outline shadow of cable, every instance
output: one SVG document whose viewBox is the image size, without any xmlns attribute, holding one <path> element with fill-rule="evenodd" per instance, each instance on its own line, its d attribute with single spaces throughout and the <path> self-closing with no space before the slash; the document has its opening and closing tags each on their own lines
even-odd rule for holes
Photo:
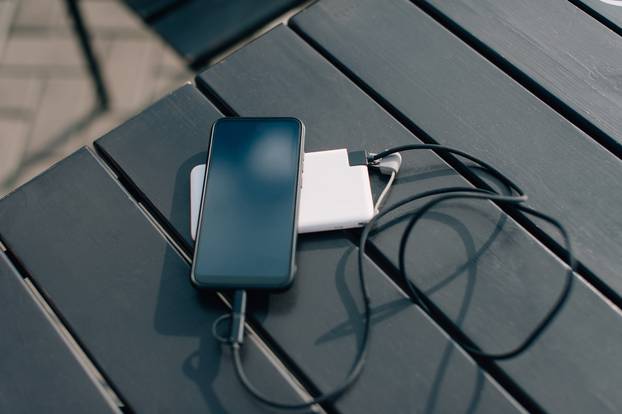
<svg viewBox="0 0 622 414">
<path fill-rule="evenodd" d="M 182 278 L 171 276 L 168 270 L 174 263 L 180 263 L 175 251 L 169 248 L 164 258 L 153 323 L 157 332 L 166 336 L 178 337 L 180 342 L 188 343 L 185 358 L 178 368 L 182 375 L 193 383 L 195 391 L 184 391 L 186 400 L 192 399 L 193 407 L 204 406 L 209 413 L 220 414 L 243 412 L 272 413 L 278 412 L 255 400 L 249 395 L 245 398 L 239 398 L 241 392 L 245 393 L 238 381 L 229 352 L 212 335 L 212 325 L 217 318 L 229 311 L 214 291 L 200 291 L 193 287 L 190 281 L 189 266 Z M 269 380 L 264 384 L 266 392 L 286 400 L 297 401 L 297 395 L 264 354 L 255 346 L 245 346 L 242 352 L 242 358 L 247 366 L 249 373 L 263 372 Z M 178 168 L 172 200 L 171 216 L 163 219 L 176 223 L 184 222 L 189 223 L 190 170 L 196 165 L 205 162 L 206 152 L 202 152 L 189 158 Z M 190 255 L 193 248 L 188 225 L 183 233 L 176 236 L 183 250 Z M 200 398 L 203 402 L 197 402 L 195 398 Z"/>
<path fill-rule="evenodd" d="M 453 215 L 437 212 L 432 212 L 424 218 L 448 227 L 458 235 L 465 250 L 467 262 L 458 266 L 453 272 L 434 285 L 432 292 L 439 290 L 465 272 L 467 281 L 458 314 L 453 321 L 459 328 L 467 316 L 475 288 L 477 276 L 477 261 L 491 245 L 497 237 L 507 218 L 502 215 L 495 225 L 492 233 L 487 237 L 482 245 L 478 247 L 468 227 Z M 352 293 L 346 284 L 344 272 L 337 269 L 336 276 L 336 288 L 340 295 L 346 311 L 348 315 L 346 320 L 339 323 L 318 338 L 314 344 L 318 345 L 351 335 L 360 336 L 363 315 L 363 310 L 359 309 Z M 449 340 L 441 355 L 423 411 L 427 413 L 438 412 L 438 403 L 443 393 L 443 386 L 452 357 L 458 346 L 455 342 Z M 371 326 L 387 321 L 413 304 L 405 299 L 396 299 L 372 307 Z M 465 408 L 466 413 L 476 412 L 484 385 L 484 375 L 481 370 L 477 370 L 472 393 Z M 354 247 L 347 252 L 339 263 L 339 267 L 343 267 L 349 256 L 355 249 Z M 394 225 L 404 220 L 403 215 L 388 225 Z M 357 342 L 360 348 L 360 337 Z M 424 294 L 430 294 L 427 290 Z"/>
<path fill-rule="evenodd" d="M 482 257 L 499 235 L 500 235 L 507 220 L 507 216 L 501 215 L 497 223 L 494 227 L 493 231 L 483 244 L 468 257 L 467 261 L 462 264 L 457 266 L 454 271 L 437 282 L 432 286 L 422 291 L 424 295 L 429 296 L 435 293 L 459 277 L 463 272 L 468 270 L 472 266 Z M 393 218 L 378 226 L 372 233 L 372 240 L 374 234 L 377 234 L 389 228 L 405 222 L 412 216 L 412 210 Z M 425 216 L 423 220 L 439 218 L 441 214 L 445 220 L 452 221 L 457 226 L 461 225 L 459 221 L 449 215 L 431 211 Z M 463 226 L 463 232 L 468 230 Z"/>
<path fill-rule="evenodd" d="M 217 386 L 229 369 L 227 358 L 223 358 L 221 347 L 211 336 L 208 325 L 221 313 L 220 306 L 214 306 L 214 301 L 196 292 L 189 296 L 186 290 L 192 290 L 188 281 L 170 280 L 166 275 L 166 259 L 162 274 L 154 325 L 164 335 L 195 337 L 199 348 L 189 353 L 180 369 L 198 388 L 211 412 L 224 413 L 231 410 Z M 461 239 L 468 260 L 459 266 L 424 293 L 430 294 L 442 289 L 466 271 L 467 283 L 455 323 L 460 326 L 466 317 L 475 288 L 478 260 L 494 241 L 506 219 L 503 215 L 491 233 L 479 247 L 474 240 L 467 226 L 454 216 L 436 211 L 425 217 L 450 227 Z M 346 263 L 357 249 L 353 246 L 341 256 L 335 270 L 335 283 L 347 315 L 346 320 L 338 323 L 314 341 L 318 345 L 353 334 L 360 347 L 362 311 L 357 305 L 356 294 L 347 282 Z M 426 400 L 424 412 L 434 412 L 439 410 L 439 403 L 444 394 L 444 385 L 456 346 L 450 339 L 441 354 Z M 190 170 L 197 162 L 196 156 L 181 165 L 177 175 L 173 210 L 179 212 L 188 209 L 189 186 L 188 181 Z M 372 310 L 372 324 L 376 325 L 388 321 L 412 304 L 405 299 L 394 300 L 374 306 Z M 477 369 L 473 390 L 465 402 L 465 412 L 472 412 L 477 409 L 485 381 L 483 373 Z M 257 295 L 252 318 L 261 323 L 270 306 L 268 295 Z M 437 176 L 445 173 L 429 171 L 424 174 Z M 191 246 L 185 246 L 185 250 L 191 251 Z M 396 219 L 392 223 L 397 224 L 402 222 Z M 291 306 L 295 306 L 294 297 Z M 189 318 L 188 314 L 196 314 Z"/>
<path fill-rule="evenodd" d="M 169 336 L 195 337 L 197 345 L 196 349 L 188 354 L 180 368 L 184 375 L 194 383 L 208 408 L 208 412 L 222 414 L 231 412 L 224 407 L 220 394 L 215 391 L 215 384 L 221 371 L 222 347 L 211 335 L 211 325 L 226 309 L 214 293 L 199 292 L 191 286 L 189 277 L 182 280 L 170 277 L 167 270 L 171 263 L 178 263 L 179 259 L 173 249 L 168 249 L 163 262 L 157 305 L 154 317 L 154 327 L 161 334 Z M 206 157 L 206 153 L 196 155 L 181 165 L 176 176 L 172 211 L 181 213 L 187 206 L 189 194 L 189 176 L 191 168 Z M 192 246 L 185 246 L 186 250 Z"/>
<path fill-rule="evenodd" d="M 465 254 L 469 258 L 465 264 L 459 267 L 460 271 L 455 271 L 436 284 L 436 291 L 457 278 L 463 271 L 467 272 L 466 279 L 467 281 L 460 307 L 457 315 L 454 319 L 454 324 L 460 328 L 465 319 L 472 299 L 477 277 L 477 261 L 481 256 L 490 246 L 498 234 L 499 223 L 495 226 L 495 230 L 486 240 L 482 247 L 478 249 L 467 227 L 462 224 L 459 220 L 449 215 L 436 212 L 429 213 L 428 219 L 444 224 L 451 228 L 461 239 L 465 249 Z M 455 350 L 456 344 L 449 341 L 444 351 L 424 412 L 436 412 L 436 406 L 440 396 L 441 387 L 450 358 Z M 467 413 L 474 411 L 477 406 L 483 384 L 483 375 L 481 370 L 478 370 L 476 385 L 473 396 L 469 405 Z M 430 293 L 426 290 L 424 293 L 427 297 Z"/>
<path fill-rule="evenodd" d="M 188 347 L 188 354 L 179 368 L 180 372 L 189 380 L 196 385 L 196 389 L 207 407 L 207 412 L 213 413 L 224 414 L 232 411 L 226 408 L 223 402 L 221 393 L 217 392 L 217 384 L 221 376 L 222 350 L 221 346 L 211 335 L 211 326 L 218 316 L 226 311 L 215 294 L 203 294 L 194 290 L 186 278 L 179 278 L 178 272 L 172 274 L 168 269 L 173 266 L 178 266 L 180 261 L 173 249 L 167 249 L 163 262 L 158 297 L 154 320 L 154 327 L 158 333 L 167 336 L 171 336 L 192 338 L 192 343 L 197 345 Z M 195 399 L 195 393 L 186 392 L 186 399 Z M 198 402 L 188 402 L 192 405 L 197 406 Z"/>
</svg>

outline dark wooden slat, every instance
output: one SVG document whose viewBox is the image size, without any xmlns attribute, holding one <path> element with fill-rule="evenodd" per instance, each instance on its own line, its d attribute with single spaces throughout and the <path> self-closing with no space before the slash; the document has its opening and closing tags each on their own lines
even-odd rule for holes
<svg viewBox="0 0 622 414">
<path fill-rule="evenodd" d="M 477 40 L 483 49 L 489 50 L 495 55 L 494 60 L 502 59 L 508 70 L 517 71 L 554 100 L 553 105 L 564 108 L 564 113 L 579 125 L 584 125 L 597 136 L 612 146 L 618 154 L 622 155 L 622 88 L 618 68 L 622 67 L 622 38 L 566 0 L 488 0 L 484 1 L 462 0 L 455 1 L 433 0 L 414 0 L 425 8 L 441 14 L 459 27 L 462 32 Z"/>
<path fill-rule="evenodd" d="M 563 266 L 533 238 L 511 220 L 501 221 L 498 210 L 489 204 L 458 203 L 433 215 L 416 232 L 409 250 L 409 269 L 413 270 L 418 284 L 440 308 L 474 340 L 488 350 L 504 350 L 517 345 L 544 314 L 558 293 L 562 282 Z M 377 151 L 389 146 L 418 142 L 417 138 L 409 133 L 326 61 L 287 28 L 279 27 L 201 74 L 198 79 L 199 85 L 225 102 L 240 114 L 252 116 L 298 116 L 306 123 L 306 149 L 313 150 L 346 147 L 352 149 L 361 148 Z M 622 340 L 622 320 L 620 313 L 578 278 L 577 283 L 567 306 L 545 335 L 526 353 L 519 358 L 499 365 L 516 384 L 528 393 L 538 405 L 552 411 L 616 411 L 622 407 L 622 399 L 613 385 L 622 382 L 622 352 L 617 344 Z M 412 194 L 436 188 L 468 184 L 431 152 L 406 153 L 399 179 L 391 194 L 389 204 Z M 400 235 L 404 227 L 402 223 L 374 238 L 374 245 L 394 263 Z M 397 322 L 386 335 L 406 335 L 409 341 L 420 341 L 407 335 L 418 330 L 414 325 Z M 321 282 L 325 295 L 333 294 Z M 407 342 L 395 339 L 396 346 Z"/>
<path fill-rule="evenodd" d="M 453 347 L 452 343 L 436 325 L 423 316 L 419 310 L 404 303 L 404 298 L 378 269 L 370 265 L 368 276 L 372 285 L 377 317 L 368 363 L 360 381 L 337 406 L 338 411 L 350 413 L 383 411 L 369 407 L 383 408 L 387 412 L 410 412 L 427 407 L 441 407 L 440 411 L 461 411 L 470 406 L 476 411 L 514 411 L 516 403 L 499 391 L 498 386 L 476 366 L 472 360 Z M 324 391 L 339 383 L 349 368 L 356 349 L 359 324 L 360 300 L 356 282 L 354 246 L 340 232 L 300 238 L 297 259 L 298 270 L 294 286 L 286 292 L 256 300 L 253 304 L 253 314 L 271 343 L 290 359 L 315 386 Z M 96 147 L 130 179 L 160 212 L 185 240 L 189 240 L 189 191 L 186 183 L 176 187 L 173 180 L 159 181 L 159 173 L 188 180 L 189 167 L 187 160 L 199 161 L 207 148 L 201 120 L 194 119 L 196 106 L 205 105 L 204 99 L 196 96 L 197 92 L 186 86 L 150 108 L 136 119 L 96 141 Z M 327 75 L 336 80 L 341 92 L 350 99 L 350 106 L 368 120 L 371 134 L 373 120 L 386 123 L 387 115 L 332 69 Z M 166 123 L 177 125 L 178 131 L 175 135 L 160 127 Z M 325 73 L 326 67 L 311 61 L 310 73 L 318 69 Z M 398 125 L 387 125 L 388 129 L 407 135 Z M 306 150 L 319 148 L 317 140 L 312 139 Z M 326 147 L 333 136 L 329 134 L 322 145 Z M 143 149 L 150 145 L 153 150 L 146 154 Z M 182 111 L 179 102 L 183 102 L 188 111 Z M 171 209 L 167 200 L 177 200 Z M 138 123 L 143 114 L 148 121 Z M 184 242 L 187 250 L 193 247 Z"/>
<path fill-rule="evenodd" d="M 618 0 L 568 0 L 578 7 L 584 10 L 613 30 L 622 36 L 622 3 Z"/>
<path fill-rule="evenodd" d="M 191 64 L 200 63 L 206 59 L 213 56 L 243 37 L 251 33 L 279 15 L 299 4 L 303 0 L 275 0 L 267 1 L 245 0 L 190 0 L 190 1 L 154 22 L 153 27 L 173 48 Z"/>
<path fill-rule="evenodd" d="M 4 253 L 0 253 L 0 342 L 0 412 L 7 413 L 57 412 L 70 413 L 113 413 L 118 411 L 102 394 L 84 370 L 29 292 L 25 284 Z"/>
<path fill-rule="evenodd" d="M 223 115 L 192 85 L 186 85 L 153 105 L 148 110 L 141 113 L 95 143 L 96 148 L 105 156 L 108 162 L 124 168 L 116 168 L 124 180 L 132 181 L 131 187 L 137 189 L 142 202 L 146 204 L 168 224 L 167 228 L 189 250 L 193 243 L 189 230 L 189 205 L 187 211 L 178 206 L 185 206 L 188 202 L 190 172 L 193 167 L 206 161 L 208 144 L 212 123 Z M 169 148 L 171 142 L 183 142 L 183 150 L 172 152 Z M 174 192 L 162 191 L 162 188 L 173 189 Z"/>
<path fill-rule="evenodd" d="M 176 5 L 188 0 L 124 0 L 125 3 L 131 8 L 143 19 L 148 19 L 155 15 Z"/>
<path fill-rule="evenodd" d="M 619 272 L 622 262 L 619 247 L 622 243 L 622 218 L 617 207 L 622 204 L 622 191 L 612 191 L 622 180 L 622 163 L 615 157 L 446 30 L 415 6 L 403 0 L 390 0 L 381 4 L 366 0 L 355 4 L 349 0 L 328 0 L 308 8 L 292 20 L 299 30 L 319 44 L 328 54 L 351 72 L 410 126 L 421 130 L 435 141 L 463 149 L 493 164 L 526 190 L 531 205 L 562 220 L 571 232 L 578 259 L 617 296 L 622 296 L 622 279 Z M 536 223 L 554 239 L 558 235 L 548 227 Z"/>
<path fill-rule="evenodd" d="M 228 355 L 224 355 L 211 333 L 212 321 L 226 311 L 214 294 L 200 295 L 189 283 L 189 266 L 169 245 L 127 195 L 88 151 L 81 149 L 0 202 L 0 233 L 5 244 L 17 257 L 62 317 L 87 352 L 104 373 L 133 412 L 269 412 L 249 396 L 238 382 Z M 253 341 L 247 341 L 245 359 L 251 374 L 262 378 L 268 391 L 282 399 L 295 400 L 297 395 Z"/>
<path fill-rule="evenodd" d="M 477 412 L 511 412 L 522 411 L 512 398 L 499 390 L 499 386 L 490 378 L 426 316 L 401 293 L 376 266 L 367 261 L 366 274 L 373 304 L 372 322 L 373 328 L 365 370 L 355 387 L 336 403 L 337 410 L 344 413 Z M 273 296 L 266 300 L 259 299 L 252 307 L 255 316 L 262 326 L 313 381 L 324 391 L 330 390 L 334 384 L 338 384 L 351 366 L 361 332 L 361 313 L 363 308 L 357 272 L 358 249 L 340 234 L 329 234 L 301 236 L 296 259 L 298 268 L 295 284 L 286 294 Z"/>
</svg>

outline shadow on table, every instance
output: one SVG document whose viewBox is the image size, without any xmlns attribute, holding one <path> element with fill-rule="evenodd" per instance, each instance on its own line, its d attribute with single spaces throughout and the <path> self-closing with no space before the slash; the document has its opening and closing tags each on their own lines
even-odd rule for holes
<svg viewBox="0 0 622 414">
<path fill-rule="evenodd" d="M 459 236 L 465 249 L 468 260 L 422 293 L 427 297 L 440 290 L 462 275 L 468 279 L 458 313 L 453 322 L 457 327 L 461 327 L 466 318 L 473 294 L 477 277 L 477 261 L 489 248 L 500 232 L 507 219 L 503 215 L 494 227 L 493 233 L 489 236 L 484 244 L 477 248 L 469 230 L 464 224 L 451 215 L 434 212 L 427 214 L 425 219 L 447 226 L 456 232 Z M 348 313 L 348 319 L 338 324 L 316 340 L 317 345 L 351 335 L 361 335 L 361 327 L 363 315 L 356 304 L 353 294 L 348 288 L 345 282 L 345 272 L 337 271 L 336 286 Z M 438 402 L 442 395 L 443 382 L 446 377 L 453 353 L 458 350 L 454 341 L 448 341 L 438 364 L 423 412 L 428 413 L 438 412 Z M 371 327 L 386 322 L 407 308 L 414 305 L 409 299 L 399 299 L 372 306 Z M 475 384 L 468 405 L 465 409 L 465 413 L 476 412 L 484 383 L 484 371 L 478 370 L 476 375 Z M 409 218 L 411 214 L 403 214 L 378 227 L 379 231 L 403 223 Z M 379 303 L 373 299 L 371 291 L 372 303 Z M 357 254 L 354 248 L 350 253 Z M 356 291 L 355 294 L 360 296 L 360 292 Z M 362 343 L 359 337 L 358 346 Z"/>
<path fill-rule="evenodd" d="M 157 332 L 165 336 L 184 337 L 190 340 L 187 357 L 179 368 L 185 378 L 194 383 L 210 413 L 234 413 L 243 412 L 276 413 L 281 411 L 272 410 L 248 395 L 239 382 L 236 375 L 229 350 L 212 337 L 212 325 L 217 318 L 229 311 L 215 292 L 195 290 L 190 281 L 190 266 L 187 275 L 183 280 L 167 277 L 166 270 L 170 262 L 178 262 L 177 253 L 169 248 L 164 259 L 163 268 L 154 319 L 154 326 Z M 205 163 L 206 152 L 201 152 L 189 158 L 178 168 L 171 202 L 170 217 L 160 217 L 161 221 L 171 223 L 166 225 L 168 231 L 176 237 L 175 241 L 188 256 L 192 256 L 193 245 L 190 236 L 189 200 L 190 188 L 190 170 L 198 164 Z M 268 394 L 285 401 L 300 402 L 299 398 L 281 375 L 271 364 L 266 356 L 255 346 L 245 346 L 242 353 L 249 375 L 255 377 L 259 387 Z M 185 392 L 185 398 L 194 398 L 195 394 L 191 392 Z M 155 206 L 148 204 L 148 200 L 144 200 L 151 211 L 155 211 Z"/>
<path fill-rule="evenodd" d="M 234 413 L 234 409 L 224 406 L 227 399 L 227 374 L 222 368 L 223 354 L 221 346 L 212 336 L 211 331 L 212 322 L 227 310 L 214 293 L 199 292 L 191 286 L 189 277 L 182 280 L 169 277 L 167 270 L 172 262 L 178 265 L 179 259 L 176 252 L 167 248 L 162 268 L 158 298 L 154 318 L 154 327 L 161 335 L 193 338 L 192 344 L 196 344 L 196 349 L 191 345 L 187 345 L 188 355 L 179 369 L 185 377 L 195 384 L 210 413 Z M 182 212 L 189 207 L 184 200 L 189 197 L 189 176 L 191 168 L 205 159 L 206 154 L 199 154 L 183 164 L 177 175 L 172 208 L 173 214 L 188 214 Z M 185 392 L 184 398 L 193 398 L 194 392 Z M 219 389 L 219 383 L 225 373 L 225 378 Z M 173 223 L 180 218 L 172 217 Z M 200 406 L 198 402 L 193 407 Z M 190 247 L 184 246 L 185 251 Z"/>
<path fill-rule="evenodd" d="M 226 311 L 215 294 L 203 294 L 195 290 L 190 284 L 188 280 L 176 280 L 167 274 L 168 263 L 175 263 L 176 267 L 179 261 L 174 251 L 168 249 L 165 255 L 154 322 L 155 329 L 159 333 L 166 336 L 187 337 L 179 342 L 184 344 L 187 356 L 179 368 L 185 377 L 195 384 L 207 406 L 210 413 L 226 413 L 234 411 L 225 407 L 222 402 L 227 400 L 226 383 L 221 393 L 217 391 L 218 381 L 222 377 L 221 373 L 222 350 L 220 344 L 213 339 L 211 332 L 211 326 L 215 319 Z M 195 398 L 193 392 L 184 391 L 185 398 Z M 196 403 L 188 403 L 195 408 L 202 404 Z"/>
<path fill-rule="evenodd" d="M 415 278 L 411 276 L 407 268 L 408 279 L 413 281 L 424 297 L 429 298 L 461 277 L 466 276 L 466 283 L 462 300 L 457 312 L 451 319 L 454 326 L 461 330 L 466 318 L 474 293 L 477 276 L 478 261 L 488 250 L 501 233 L 508 218 L 501 212 L 498 219 L 492 228 L 492 232 L 479 247 L 473 237 L 469 227 L 454 215 L 431 210 L 420 221 L 432 221 L 445 226 L 453 231 L 460 239 L 465 251 L 465 255 L 468 259 L 447 275 L 436 280 L 431 286 L 422 289 Z M 453 353 L 458 345 L 453 342 L 449 341 L 443 352 L 426 405 L 423 411 L 427 413 L 436 412 L 444 378 Z M 402 208 L 400 214 L 391 216 L 381 222 L 371 234 L 370 239 L 383 231 L 395 226 L 405 226 L 407 221 L 412 217 L 413 208 L 408 209 Z M 500 193 L 507 195 L 511 194 L 511 190 L 486 170 L 478 166 L 469 166 L 470 170 Z M 399 178 L 401 184 L 435 178 L 456 175 L 455 171 L 447 168 L 443 168 Z M 477 411 L 484 383 L 484 372 L 479 369 L 470 403 L 464 412 L 469 413 Z M 389 303 L 378 306 L 381 320 L 390 317 L 395 311 L 391 312 L 391 308 L 397 308 Z M 483 213 L 472 205 L 463 204 L 459 206 L 488 220 L 489 215 Z M 404 286 L 407 281 L 398 278 L 397 282 Z M 475 205 L 489 203 L 486 201 L 476 201 Z M 334 330 L 343 329 L 347 326 L 343 324 Z"/>
<path fill-rule="evenodd" d="M 223 402 L 232 402 L 226 395 L 227 389 L 240 389 L 228 352 L 223 352 L 221 345 L 211 336 L 211 326 L 214 320 L 226 311 L 214 293 L 198 292 L 191 285 L 189 279 L 181 281 L 166 277 L 167 262 L 177 253 L 169 251 L 164 263 L 154 324 L 157 331 L 165 335 L 197 337 L 198 349 L 190 353 L 180 368 L 186 377 L 196 384 L 211 412 L 216 413 L 234 412 L 233 408 L 225 407 Z M 467 283 L 457 316 L 453 318 L 453 323 L 459 328 L 465 319 L 469 308 L 477 276 L 477 262 L 499 234 L 506 220 L 504 215 L 498 220 L 491 234 L 481 246 L 477 246 L 467 226 L 454 216 L 432 211 L 426 218 L 448 227 L 458 235 L 464 247 L 468 260 L 424 292 L 427 296 L 441 290 L 465 272 Z M 360 293 L 358 289 L 354 292 L 350 291 L 346 279 L 345 263 L 356 250 L 352 248 L 346 252 L 335 270 L 336 287 L 347 314 L 347 320 L 339 323 L 316 339 L 315 344 L 319 345 L 350 335 L 356 335 L 359 347 L 361 340 L 361 311 L 355 299 Z M 176 223 L 189 222 L 189 171 L 196 165 L 205 161 L 205 153 L 189 158 L 178 170 L 173 198 L 172 215 L 169 220 Z M 434 412 L 438 410 L 437 404 L 442 395 L 443 384 L 456 344 L 449 340 L 440 359 L 425 405 L 424 412 Z M 254 295 L 252 320 L 261 324 L 265 319 L 272 301 L 288 301 L 295 305 L 290 296 L 303 294 L 294 287 L 291 291 L 274 295 Z M 372 326 L 387 322 L 412 304 L 406 298 L 373 306 Z M 477 410 L 484 383 L 484 374 L 478 369 L 474 387 L 465 410 L 468 414 Z M 269 395 L 279 396 L 278 385 L 259 382 L 258 385 Z M 406 217 L 402 215 L 382 224 L 383 229 L 403 223 Z M 182 248 L 190 255 L 193 247 L 186 241 L 181 241 Z M 181 234 L 182 240 L 189 240 L 189 223 Z M 427 172 L 425 176 L 436 176 L 445 172 Z M 257 402 L 257 409 L 264 412 L 268 409 Z M 233 387 L 231 381 L 237 383 Z"/>
<path fill-rule="evenodd" d="M 476 284 L 478 260 L 483 256 L 500 234 L 507 220 L 502 213 L 497 221 L 491 221 L 490 216 L 480 212 L 469 205 L 460 205 L 475 213 L 479 213 L 490 222 L 491 232 L 482 242 L 476 243 L 467 225 L 453 215 L 434 211 L 430 212 L 423 220 L 435 222 L 447 227 L 457 234 L 464 249 L 467 260 L 442 277 L 422 293 L 427 296 L 440 291 L 461 276 L 467 280 L 457 314 L 452 319 L 456 327 L 461 327 L 467 316 Z M 318 346 L 349 336 L 356 336 L 357 346 L 361 347 L 362 333 L 362 310 L 360 304 L 358 282 L 348 285 L 347 281 L 346 262 L 350 261 L 349 256 L 358 254 L 353 246 L 343 256 L 337 265 L 334 277 L 337 291 L 347 315 L 346 319 L 324 333 L 318 336 L 314 343 Z M 439 403 L 443 397 L 443 387 L 454 352 L 461 352 L 453 341 L 448 341 L 439 359 L 436 374 L 432 377 L 430 389 L 422 412 L 439 412 Z M 373 328 L 380 324 L 391 323 L 391 319 L 413 305 L 407 298 L 383 302 L 373 300 L 371 324 Z M 485 381 L 484 372 L 477 369 L 473 383 L 473 389 L 463 412 L 469 413 L 477 411 Z M 270 304 L 274 305 L 274 300 L 280 300 L 275 296 L 256 299 L 253 307 L 259 310 L 258 321 L 264 321 Z M 380 226 L 384 229 L 401 224 L 408 218 L 409 214 L 403 214 Z M 304 235 L 303 240 L 308 241 L 321 236 Z M 295 301 L 288 297 L 285 300 L 294 306 Z M 304 295 L 304 289 L 300 292 L 293 292 L 292 295 Z M 354 350 L 345 357 L 354 359 Z M 280 314 L 284 311 L 284 307 L 279 307 Z M 373 278 L 369 272 L 367 278 Z M 295 284 L 292 290 L 297 290 Z M 284 295 L 290 295 L 287 291 Z M 374 295 L 372 290 L 372 300 Z"/>
</svg>

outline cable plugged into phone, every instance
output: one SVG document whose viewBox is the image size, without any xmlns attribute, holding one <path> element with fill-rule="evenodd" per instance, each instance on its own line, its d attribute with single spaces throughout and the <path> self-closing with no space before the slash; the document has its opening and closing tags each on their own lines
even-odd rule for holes
<svg viewBox="0 0 622 414">
<path fill-rule="evenodd" d="M 231 346 L 234 366 L 239 380 L 249 393 L 264 404 L 277 409 L 290 410 L 310 409 L 317 404 L 336 401 L 358 380 L 364 368 L 371 331 L 371 300 L 365 278 L 366 245 L 369 237 L 379 220 L 398 209 L 404 208 L 416 202 L 426 201 L 408 213 L 409 216 L 400 241 L 398 254 L 399 262 L 397 272 L 408 292 L 412 302 L 432 317 L 436 317 L 441 311 L 434 307 L 432 302 L 423 296 L 406 270 L 406 246 L 417 223 L 438 204 L 453 200 L 491 201 L 502 206 L 508 206 L 525 215 L 546 222 L 558 230 L 565 245 L 566 256 L 562 258 L 566 264 L 564 285 L 548 311 L 525 338 L 519 344 L 508 350 L 492 352 L 482 350 L 473 340 L 457 336 L 452 339 L 464 350 L 475 357 L 490 360 L 506 360 L 518 356 L 534 344 L 558 314 L 569 297 L 573 283 L 576 264 L 569 235 L 564 226 L 554 218 L 525 205 L 527 197 L 519 186 L 488 163 L 460 150 L 433 144 L 411 144 L 388 149 L 376 154 L 359 151 L 349 152 L 350 165 L 366 165 L 371 168 L 376 168 L 383 174 L 390 175 L 390 180 L 376 203 L 377 212 L 361 231 L 358 252 L 358 272 L 359 284 L 364 306 L 361 340 L 352 367 L 341 384 L 332 390 L 302 403 L 289 403 L 276 401 L 266 396 L 253 385 L 245 374 L 240 352 L 243 341 L 246 309 L 246 293 L 243 289 L 235 291 L 231 314 L 223 315 L 214 322 L 213 329 L 215 338 Z M 442 154 L 449 154 L 470 160 L 501 182 L 507 188 L 507 193 L 500 193 L 488 187 L 483 188 L 464 186 L 439 188 L 414 194 L 379 211 L 381 206 L 401 166 L 402 160 L 400 152 L 413 150 L 432 150 Z M 217 326 L 226 319 L 231 319 L 231 330 L 228 338 L 218 335 Z"/>
<path fill-rule="evenodd" d="M 246 309 L 247 295 L 246 290 L 236 290 L 234 294 L 231 316 L 231 326 L 230 341 L 231 343 L 240 345 L 243 343 L 246 314 Z"/>
<path fill-rule="evenodd" d="M 296 410 L 311 409 L 319 404 L 338 399 L 355 383 L 363 370 L 369 334 L 371 317 L 370 304 L 366 302 L 365 327 L 363 337 L 363 343 L 357 355 L 355 364 L 350 370 L 343 383 L 331 391 L 301 403 L 291 403 L 275 401 L 265 395 L 255 387 L 245 373 L 241 356 L 241 349 L 243 342 L 245 323 L 247 295 L 245 290 L 238 289 L 234 293 L 231 313 L 223 315 L 215 321 L 212 328 L 214 337 L 222 343 L 228 344 L 231 348 L 235 370 L 240 382 L 253 397 L 270 407 L 283 410 Z M 217 331 L 220 323 L 227 319 L 231 319 L 230 334 L 228 338 L 219 335 Z"/>
</svg>

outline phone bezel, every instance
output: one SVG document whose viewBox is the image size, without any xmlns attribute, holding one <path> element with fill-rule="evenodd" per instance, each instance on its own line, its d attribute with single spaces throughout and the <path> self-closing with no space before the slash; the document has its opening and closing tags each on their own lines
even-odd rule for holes
<svg viewBox="0 0 622 414">
<path fill-rule="evenodd" d="M 191 271 L 191 281 L 197 288 L 230 289 L 260 289 L 281 290 L 290 286 L 293 281 L 295 270 L 295 255 L 297 240 L 297 232 L 301 177 L 303 166 L 305 128 L 302 121 L 293 117 L 228 117 L 216 120 L 211 127 L 206 166 L 206 175 L 202 190 L 199 221 Z M 298 172 L 295 185 L 295 204 L 294 219 L 292 225 L 292 240 L 290 252 L 289 269 L 286 275 L 270 276 L 220 275 L 210 275 L 206 277 L 201 277 L 202 280 L 212 279 L 208 282 L 201 282 L 196 276 L 196 270 L 195 266 L 198 249 L 196 247 L 200 242 L 206 191 L 209 180 L 209 172 L 211 161 L 212 142 L 217 125 L 222 122 L 271 121 L 284 121 L 282 120 L 294 121 L 299 125 L 298 156 Z"/>
</svg>

